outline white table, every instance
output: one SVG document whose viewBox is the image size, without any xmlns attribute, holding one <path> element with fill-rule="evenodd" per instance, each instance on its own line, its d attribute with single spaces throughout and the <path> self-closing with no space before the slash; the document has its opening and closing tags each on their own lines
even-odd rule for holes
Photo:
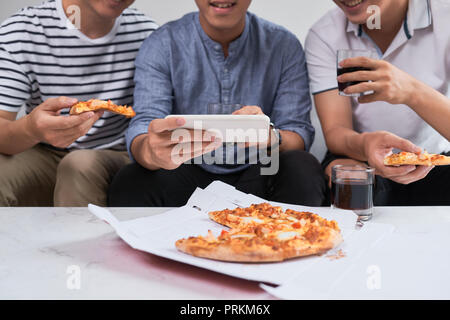
<svg viewBox="0 0 450 320">
<path fill-rule="evenodd" d="M 260 289 L 258 283 L 234 278 L 169 260 L 134 250 L 117 237 L 110 226 L 92 216 L 86 208 L 0 208 L 0 299 L 272 299 L 271 295 Z M 431 207 L 389 208 L 377 208 L 373 221 L 392 224 L 400 230 L 423 231 L 431 230 L 437 225 L 448 225 L 450 231 L 450 207 Z M 125 220 L 162 213 L 169 208 L 112 208 L 111 210 L 119 220 Z"/>
</svg>

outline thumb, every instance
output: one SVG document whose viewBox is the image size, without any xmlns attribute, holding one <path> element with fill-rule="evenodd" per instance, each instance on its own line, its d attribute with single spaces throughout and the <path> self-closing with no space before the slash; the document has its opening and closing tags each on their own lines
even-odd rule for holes
<svg viewBox="0 0 450 320">
<path fill-rule="evenodd" d="M 43 109 L 49 111 L 55 111 L 55 112 L 65 108 L 68 108 L 74 105 L 78 100 L 74 98 L 72 98 L 61 96 L 63 97 L 53 98 L 48 99 L 41 105 Z"/>
<path fill-rule="evenodd" d="M 398 149 L 402 151 L 416 153 L 421 153 L 422 149 L 411 142 L 407 140 L 394 135 L 390 135 L 388 136 L 387 136 L 385 141 L 384 141 L 387 146 Z"/>
</svg>

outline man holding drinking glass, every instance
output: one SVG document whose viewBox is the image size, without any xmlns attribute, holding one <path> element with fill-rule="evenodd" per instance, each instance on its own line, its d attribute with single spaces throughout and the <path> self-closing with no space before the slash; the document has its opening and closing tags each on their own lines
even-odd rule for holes
<svg viewBox="0 0 450 320">
<path fill-rule="evenodd" d="M 326 182 L 319 163 L 308 151 L 313 141 L 314 133 L 309 114 L 311 107 L 305 57 L 301 44 L 293 34 L 281 27 L 259 18 L 247 11 L 252 0 L 196 0 L 199 11 L 167 24 L 146 40 L 136 61 L 135 118 L 131 121 L 127 136 L 129 152 L 136 162 L 119 171 L 111 186 L 108 203 L 112 206 L 183 206 L 197 187 L 204 188 L 216 179 L 232 185 L 238 189 L 270 200 L 289 203 L 320 206 L 325 199 Z M 182 117 L 165 119 L 166 115 L 206 114 L 210 104 L 234 105 L 239 104 L 244 106 L 232 113 L 241 115 L 262 114 L 269 116 L 273 125 L 267 146 L 279 148 L 279 171 L 272 175 L 262 175 L 260 164 L 213 163 L 187 164 L 183 162 L 202 154 L 207 154 L 223 145 L 220 141 L 210 136 L 200 141 L 194 141 L 196 134 L 191 132 L 192 138 L 181 141 L 185 144 L 200 142 L 200 148 L 194 152 L 186 152 L 179 157 L 173 158 L 173 150 L 181 142 L 173 138 L 172 131 L 184 125 L 185 121 Z"/>
<path fill-rule="evenodd" d="M 375 197 L 375 205 L 450 205 L 449 193 L 450 167 L 434 167 L 414 166 L 388 167 L 383 164 L 384 157 L 394 150 L 410 152 L 448 153 L 450 149 L 450 30 L 448 26 L 450 7 L 447 2 L 438 0 L 334 0 L 339 9 L 334 9 L 322 18 L 311 28 L 306 41 L 306 51 L 311 87 L 329 151 L 323 163 L 326 172 L 329 177 L 334 164 L 368 164 L 376 169 L 377 175 Z M 340 49 L 367 50 L 377 53 L 379 58 L 358 57 L 339 61 L 338 69 L 360 68 L 358 71 L 342 74 L 336 80 L 336 54 Z M 338 83 L 356 82 L 344 90 L 345 95 L 361 94 L 358 98 L 338 95 Z M 382 23 L 377 27 L 373 20 L 377 20 Z"/>
</svg>

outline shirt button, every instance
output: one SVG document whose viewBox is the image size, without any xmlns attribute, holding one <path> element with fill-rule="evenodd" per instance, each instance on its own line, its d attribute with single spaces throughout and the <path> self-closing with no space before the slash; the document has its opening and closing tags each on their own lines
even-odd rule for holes
<svg viewBox="0 0 450 320">
<path fill-rule="evenodd" d="M 224 71 L 226 73 L 230 72 L 229 71 L 229 69 L 225 68 Z"/>
<path fill-rule="evenodd" d="M 220 50 L 221 48 L 221 46 L 220 45 L 216 45 L 215 48 L 216 50 Z"/>
</svg>

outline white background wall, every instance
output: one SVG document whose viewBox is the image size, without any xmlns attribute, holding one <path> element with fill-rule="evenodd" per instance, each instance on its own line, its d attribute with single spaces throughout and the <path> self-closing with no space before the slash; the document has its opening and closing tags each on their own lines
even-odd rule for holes
<svg viewBox="0 0 450 320">
<path fill-rule="evenodd" d="M 284 26 L 298 36 L 303 44 L 309 27 L 330 9 L 334 6 L 332 0 L 253 0 L 250 11 L 264 18 L 273 22 Z M 133 6 L 139 9 L 153 18 L 160 25 L 179 18 L 186 13 L 197 10 L 194 0 L 136 0 Z M 0 22 L 23 7 L 39 4 L 43 0 L 0 0 Z M 317 130 L 316 139 L 312 151 L 320 160 L 324 153 L 325 147 L 320 125 L 317 119 L 315 112 L 313 112 L 312 117 L 313 123 Z"/>
</svg>

